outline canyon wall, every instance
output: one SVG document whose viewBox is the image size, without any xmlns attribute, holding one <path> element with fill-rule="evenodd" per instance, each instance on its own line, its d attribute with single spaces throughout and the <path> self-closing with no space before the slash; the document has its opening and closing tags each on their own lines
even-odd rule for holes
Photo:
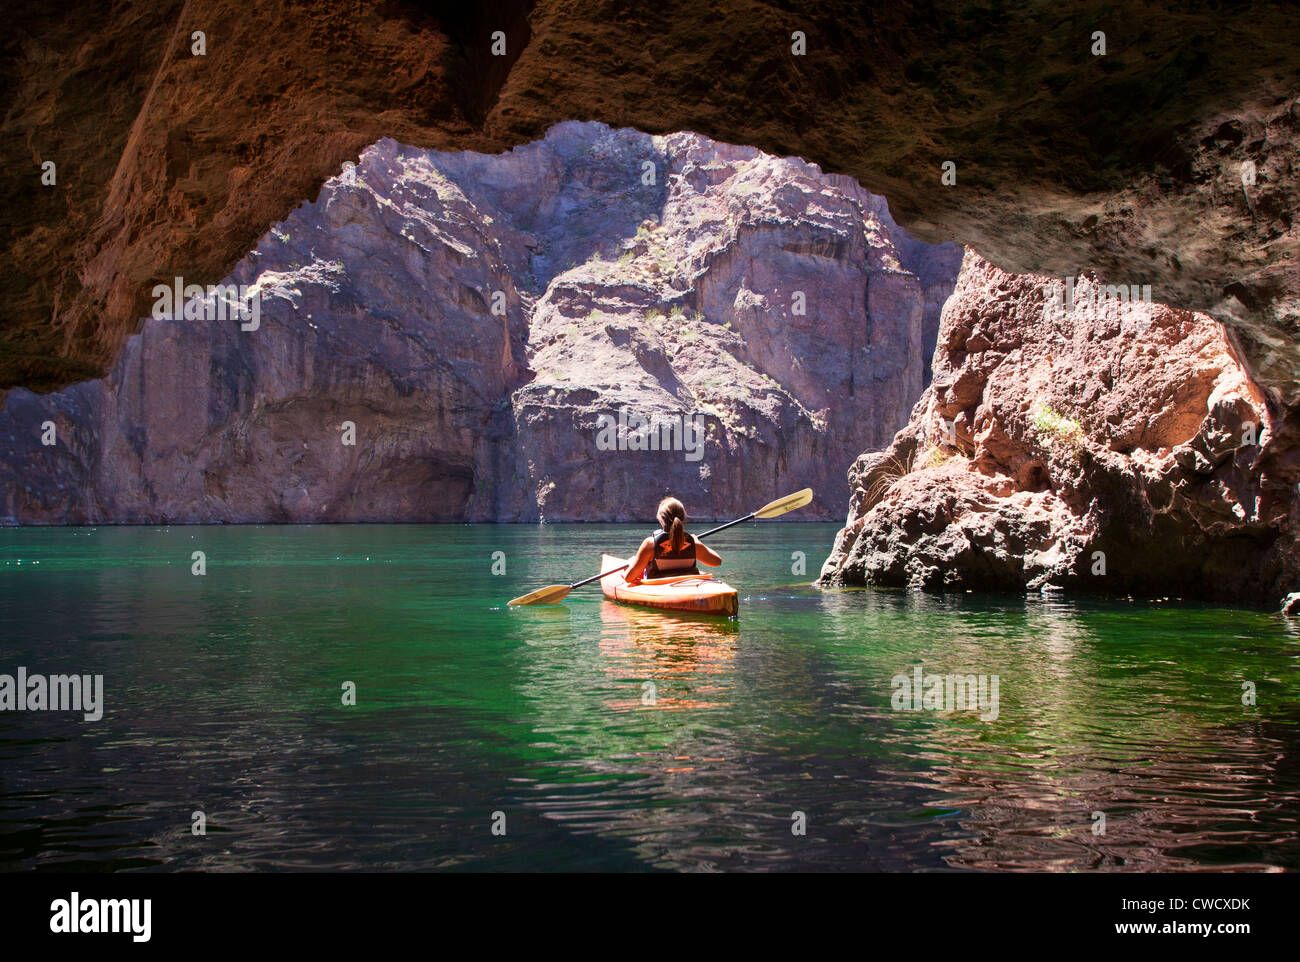
<svg viewBox="0 0 1300 962">
<path fill-rule="evenodd" d="M 1074 281 L 1005 273 L 971 252 L 942 314 L 931 384 L 890 446 L 859 457 L 851 471 L 852 494 L 847 522 L 821 572 L 822 585 L 864 584 L 945 590 L 1071 590 L 1273 602 L 1299 587 L 1300 465 L 1292 422 L 1250 378 L 1232 335 L 1207 316 L 1140 301 L 1126 301 L 1091 275 Z"/>
<path fill-rule="evenodd" d="M 660 496 L 673 492 L 700 518 L 742 515 L 782 492 L 812 485 L 819 498 L 805 518 L 841 517 L 847 468 L 862 449 L 888 443 L 923 389 L 940 306 L 955 280 L 962 248 L 918 243 L 894 224 L 883 199 L 813 165 L 683 133 L 661 137 L 574 121 L 555 126 L 544 140 L 498 155 L 428 152 L 382 139 L 267 234 L 223 282 L 258 296 L 258 319 L 211 318 L 216 299 L 150 313 L 110 374 L 44 396 L 15 387 L 0 406 L 0 518 L 11 523 L 103 523 L 646 519 Z M 637 450 L 634 438 L 603 445 L 600 420 L 623 412 L 657 423 L 700 424 L 702 447 L 677 433 L 678 450 Z"/>
</svg>

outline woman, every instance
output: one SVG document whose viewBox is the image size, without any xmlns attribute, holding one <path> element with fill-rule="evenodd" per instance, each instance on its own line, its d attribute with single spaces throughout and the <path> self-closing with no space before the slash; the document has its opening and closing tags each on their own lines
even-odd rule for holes
<svg viewBox="0 0 1300 962">
<path fill-rule="evenodd" d="M 669 497 L 661 501 L 657 510 L 657 518 L 662 530 L 644 540 L 628 569 L 627 584 L 637 584 L 644 578 L 655 578 L 679 575 L 699 574 L 697 562 L 713 567 L 719 567 L 723 562 L 718 554 L 685 532 L 685 507 L 677 499 Z"/>
</svg>

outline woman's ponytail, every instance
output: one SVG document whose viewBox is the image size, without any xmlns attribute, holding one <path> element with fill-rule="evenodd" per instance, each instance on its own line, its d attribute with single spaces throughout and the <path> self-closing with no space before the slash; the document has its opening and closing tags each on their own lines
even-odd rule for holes
<svg viewBox="0 0 1300 962">
<path fill-rule="evenodd" d="M 685 519 L 685 510 L 681 502 L 674 498 L 669 497 L 662 500 L 657 510 L 657 517 L 663 530 L 669 533 L 671 550 L 679 553 L 686 546 Z"/>
</svg>

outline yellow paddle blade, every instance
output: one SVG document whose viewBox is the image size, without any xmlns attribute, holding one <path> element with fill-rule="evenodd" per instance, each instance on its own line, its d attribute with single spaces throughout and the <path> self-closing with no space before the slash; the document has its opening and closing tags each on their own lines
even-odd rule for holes
<svg viewBox="0 0 1300 962">
<path fill-rule="evenodd" d="M 556 604 L 563 600 L 571 590 L 570 586 L 557 584 L 541 588 L 512 600 L 507 605 L 512 606 Z"/>
<path fill-rule="evenodd" d="M 811 488 L 806 488 L 802 490 L 768 504 L 755 513 L 755 517 L 761 519 L 776 517 L 805 506 L 813 500 L 813 492 Z"/>
</svg>

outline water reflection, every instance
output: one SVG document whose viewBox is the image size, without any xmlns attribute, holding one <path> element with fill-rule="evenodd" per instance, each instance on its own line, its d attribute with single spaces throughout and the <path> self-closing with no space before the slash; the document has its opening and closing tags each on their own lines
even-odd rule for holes
<svg viewBox="0 0 1300 962">
<path fill-rule="evenodd" d="M 1294 624 L 1274 615 L 1209 608 L 871 591 L 822 592 L 789 584 L 789 544 L 818 543 L 832 526 L 747 529 L 747 547 L 728 550 L 728 580 L 743 587 L 740 621 L 679 617 L 604 601 L 594 586 L 574 591 L 562 606 L 509 610 L 505 598 L 583 574 L 581 561 L 644 533 L 597 525 L 198 529 L 97 529 L 0 532 L 0 568 L 0 666 L 106 673 L 105 723 L 23 713 L 0 714 L 0 862 L 4 867 L 673 869 L 1104 870 L 1300 868 L 1300 680 Z M 998 675 L 999 717 L 983 722 L 976 711 L 895 711 L 890 680 L 917 668 L 924 673 Z M 208 844 L 189 836 L 189 813 L 200 806 L 210 815 Z M 496 838 L 486 829 L 495 810 L 509 813 L 510 835 Z M 358 705 L 344 709 L 338 689 L 344 679 L 357 683 Z M 208 575 L 190 575 L 190 551 L 207 551 Z M 494 551 L 509 558 L 510 576 L 491 574 Z M 1242 683 L 1256 685 L 1257 705 L 1242 704 Z M 807 818 L 807 835 L 791 833 L 796 812 Z"/>
<path fill-rule="evenodd" d="M 613 710 L 634 710 L 644 707 L 665 711 L 726 707 L 727 679 L 735 654 L 740 629 L 734 620 L 711 617 L 671 616 L 658 612 L 621 605 L 605 600 L 600 607 L 601 628 L 599 649 L 605 661 L 604 671 L 612 677 L 643 679 L 641 694 L 634 700 L 615 700 L 606 704 Z"/>
<path fill-rule="evenodd" d="M 553 791 L 536 804 L 574 827 L 635 840 L 640 857 L 667 868 L 882 868 L 1156 870 L 1212 865 L 1253 870 L 1296 860 L 1297 783 L 1293 770 L 1278 799 L 1276 768 L 1296 733 L 1285 726 L 1261 740 L 1257 721 L 1243 721 L 1239 697 L 1240 642 L 1220 640 L 1217 651 L 1195 637 L 1222 629 L 1221 612 L 1184 610 L 1178 623 L 1163 623 L 1148 611 L 1091 609 L 1052 598 L 1013 598 L 990 605 L 969 599 L 867 592 L 821 593 L 771 591 L 761 615 L 729 625 L 687 622 L 604 602 L 599 611 L 601 674 L 624 685 L 603 707 L 625 713 L 645 712 L 635 682 L 656 678 L 663 707 L 682 716 L 677 724 L 655 729 L 664 745 L 645 752 L 645 727 L 603 725 L 606 753 L 597 758 L 576 744 L 565 754 L 618 789 L 598 822 L 589 821 L 590 804 Z M 898 712 L 890 705 L 891 678 L 916 666 L 925 673 L 995 675 L 1001 679 L 999 718 L 986 722 L 974 711 Z M 783 821 L 793 811 L 818 812 L 809 833 L 823 844 L 799 846 Z M 726 729 L 709 730 L 706 709 L 726 708 Z M 684 694 L 661 692 L 677 678 L 690 684 Z"/>
</svg>

